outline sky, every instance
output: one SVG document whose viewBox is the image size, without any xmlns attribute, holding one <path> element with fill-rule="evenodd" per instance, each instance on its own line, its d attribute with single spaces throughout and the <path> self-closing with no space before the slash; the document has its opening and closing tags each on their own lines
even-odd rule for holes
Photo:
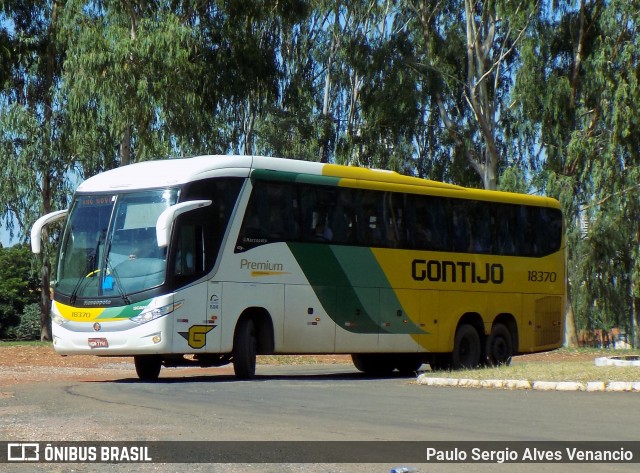
<svg viewBox="0 0 640 473">
<path fill-rule="evenodd" d="M 17 238 L 11 239 L 9 233 L 4 224 L 0 225 L 0 242 L 4 248 L 12 246 L 18 242 Z"/>
</svg>

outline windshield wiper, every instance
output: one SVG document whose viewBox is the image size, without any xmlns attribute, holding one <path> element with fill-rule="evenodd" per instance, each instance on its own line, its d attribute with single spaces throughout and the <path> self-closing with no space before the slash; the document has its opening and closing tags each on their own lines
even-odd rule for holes
<svg viewBox="0 0 640 473">
<path fill-rule="evenodd" d="M 130 305 L 130 301 L 128 296 L 124 290 L 120 279 L 117 272 L 110 261 L 111 240 L 107 247 L 104 262 L 105 260 L 105 275 L 102 281 L 105 281 L 108 276 L 109 271 L 115 281 L 117 288 L 118 292 L 120 296 L 126 305 Z M 102 289 L 105 289 L 103 285 Z"/>
<path fill-rule="evenodd" d="M 118 292 L 120 296 L 126 305 L 130 305 L 130 300 L 127 294 L 124 290 L 120 279 L 117 272 L 107 257 L 106 264 L 107 269 L 115 280 L 115 283 L 117 287 Z"/>
<path fill-rule="evenodd" d="M 100 242 L 98 240 L 98 244 L 95 251 L 93 255 L 90 256 L 85 267 L 84 274 L 78 279 L 70 296 L 70 303 L 74 304 L 77 298 L 79 292 L 84 283 L 88 281 L 92 277 L 94 277 L 98 272 L 94 270 L 95 266 L 96 256 Z"/>
<path fill-rule="evenodd" d="M 78 280 L 70 296 L 70 303 L 74 304 L 77 298 L 77 296 L 84 284 L 90 280 L 90 278 L 95 277 L 100 271 L 97 264 L 100 248 L 103 242 L 103 237 L 106 236 L 106 230 L 102 230 L 99 234 L 93 254 L 88 258 L 84 273 Z"/>
</svg>

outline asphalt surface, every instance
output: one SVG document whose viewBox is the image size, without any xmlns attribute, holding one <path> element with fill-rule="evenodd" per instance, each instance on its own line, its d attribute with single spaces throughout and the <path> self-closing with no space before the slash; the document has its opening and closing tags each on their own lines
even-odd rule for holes
<svg viewBox="0 0 640 473">
<path fill-rule="evenodd" d="M 255 381 L 237 381 L 227 370 L 198 372 L 177 369 L 165 372 L 158 383 L 143 383 L 136 380 L 133 372 L 129 375 L 118 371 L 113 379 L 88 381 L 55 381 L 3 387 L 0 396 L 0 438 L 9 441 L 209 441 L 212 449 L 218 441 L 383 441 L 466 442 L 467 446 L 483 441 L 563 442 L 637 441 L 640 437 L 640 413 L 637 393 L 579 392 L 432 387 L 417 385 L 415 377 L 368 378 L 347 365 L 259 366 Z M 638 471 L 638 464 L 590 463 L 514 463 L 510 464 L 442 463 L 413 463 L 405 465 L 394 463 L 311 463 L 147 464 L 38 464 L 35 470 L 49 472 L 84 471 L 149 471 L 272 472 L 387 472 L 398 466 L 412 467 L 419 472 L 460 471 L 517 471 Z M 34 465 L 12 465 L 3 471 L 34 471 Z"/>
</svg>

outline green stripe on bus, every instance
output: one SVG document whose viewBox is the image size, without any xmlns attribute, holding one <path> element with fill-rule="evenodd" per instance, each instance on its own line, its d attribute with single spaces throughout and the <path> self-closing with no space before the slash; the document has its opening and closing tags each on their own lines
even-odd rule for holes
<svg viewBox="0 0 640 473">
<path fill-rule="evenodd" d="M 288 243 L 289 247 L 329 317 L 339 326 L 350 332 L 359 333 L 380 333 L 413 334 L 425 333 L 412 322 L 401 326 L 382 327 L 380 322 L 382 318 L 380 299 L 380 290 L 388 289 L 392 299 L 386 307 L 402 308 L 370 248 L 360 247 L 345 247 L 307 243 Z M 335 288 L 335 292 L 327 290 L 328 287 Z"/>
<path fill-rule="evenodd" d="M 148 300 L 137 302 L 133 304 L 121 307 L 114 307 L 106 308 L 95 320 L 104 319 L 128 319 L 136 316 L 140 314 L 145 307 L 153 300 L 148 298 Z"/>
</svg>

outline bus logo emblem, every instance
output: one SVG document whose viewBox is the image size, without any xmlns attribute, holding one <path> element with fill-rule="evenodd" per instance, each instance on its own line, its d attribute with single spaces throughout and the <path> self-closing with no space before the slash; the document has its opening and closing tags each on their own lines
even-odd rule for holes
<svg viewBox="0 0 640 473">
<path fill-rule="evenodd" d="M 188 344 L 191 348 L 198 349 L 203 348 L 206 344 L 206 334 L 208 333 L 216 327 L 216 325 L 194 325 L 190 327 L 188 332 L 178 332 L 181 336 L 187 340 Z"/>
<path fill-rule="evenodd" d="M 101 330 L 101 324 L 97 322 L 93 324 L 93 328 L 96 332 Z"/>
</svg>

